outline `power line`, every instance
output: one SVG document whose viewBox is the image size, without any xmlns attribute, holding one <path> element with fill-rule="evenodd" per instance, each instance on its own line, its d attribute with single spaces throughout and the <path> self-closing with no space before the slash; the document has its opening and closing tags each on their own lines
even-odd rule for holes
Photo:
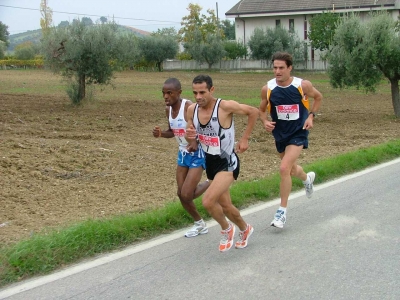
<svg viewBox="0 0 400 300">
<path fill-rule="evenodd" d="M 180 22 L 158 20 L 138 19 L 134 18 L 116 17 L 114 16 L 111 18 L 116 19 L 134 20 L 137 21 L 156 22 L 163 22 L 171 24 L 180 24 Z M 65 12 L 57 11 L 53 11 L 53 13 L 58 13 L 67 14 L 85 16 L 98 17 L 102 17 L 104 16 L 98 15 L 85 14 L 77 13 Z M 10 6 L 6 5 L 2 5 L 0 4 L 1 7 L 5 7 L 19 9 L 29 10 L 40 11 L 40 9 L 29 8 L 23 7 Z M 152 24 L 150 25 L 155 25 L 153 24 Z"/>
</svg>

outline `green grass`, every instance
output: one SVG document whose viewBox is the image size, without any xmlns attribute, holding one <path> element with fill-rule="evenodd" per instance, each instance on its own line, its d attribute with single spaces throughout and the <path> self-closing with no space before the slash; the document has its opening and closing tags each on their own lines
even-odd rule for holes
<svg viewBox="0 0 400 300">
<path fill-rule="evenodd" d="M 118 249 L 146 239 L 184 227 L 189 225 L 191 221 L 179 202 L 174 201 L 159 209 L 136 214 L 122 215 L 107 219 L 85 221 L 66 228 L 39 233 L 26 240 L 0 248 L 0 286 L 36 275 L 46 274 L 62 266 L 109 251 Z M 316 183 L 322 183 L 344 175 L 355 172 L 380 163 L 400 157 L 400 140 L 394 140 L 384 144 L 334 157 L 303 166 L 305 170 L 314 170 L 317 174 Z M 240 209 L 261 201 L 268 201 L 279 196 L 279 175 L 276 173 L 270 176 L 249 182 L 239 182 L 233 185 L 231 189 L 233 203 Z M 198 206 L 201 215 L 208 215 L 201 205 L 201 199 L 194 200 Z M 302 188 L 302 183 L 298 180 L 293 180 L 293 191 Z"/>
</svg>

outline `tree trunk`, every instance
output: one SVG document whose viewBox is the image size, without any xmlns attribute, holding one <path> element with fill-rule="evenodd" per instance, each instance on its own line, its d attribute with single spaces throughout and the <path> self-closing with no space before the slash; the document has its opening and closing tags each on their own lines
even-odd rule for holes
<svg viewBox="0 0 400 300">
<path fill-rule="evenodd" d="M 79 75 L 79 91 L 78 95 L 79 101 L 80 102 L 85 98 L 86 86 L 85 79 L 85 75 L 83 74 L 84 75 Z"/>
<path fill-rule="evenodd" d="M 397 79 L 390 79 L 391 85 L 391 90 L 392 102 L 394 110 L 395 116 L 398 118 L 400 118 L 400 101 L 399 84 L 399 80 Z"/>
</svg>

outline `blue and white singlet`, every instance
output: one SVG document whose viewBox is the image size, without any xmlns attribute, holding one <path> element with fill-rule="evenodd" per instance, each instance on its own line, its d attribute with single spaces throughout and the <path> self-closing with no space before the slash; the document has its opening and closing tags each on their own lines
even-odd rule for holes
<svg viewBox="0 0 400 300">
<path fill-rule="evenodd" d="M 179 112 L 176 118 L 172 118 L 172 107 L 169 108 L 169 121 L 170 127 L 173 132 L 176 139 L 179 145 L 179 150 L 183 152 L 188 152 L 186 146 L 187 148 L 188 143 L 186 139 L 185 140 L 186 127 L 187 123 L 185 119 L 185 107 L 187 99 L 182 99 L 182 101 Z"/>
</svg>

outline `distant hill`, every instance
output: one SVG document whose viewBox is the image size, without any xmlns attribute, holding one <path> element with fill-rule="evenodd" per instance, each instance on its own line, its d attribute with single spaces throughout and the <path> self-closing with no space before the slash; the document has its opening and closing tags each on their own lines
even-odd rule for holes
<svg viewBox="0 0 400 300">
<path fill-rule="evenodd" d="M 10 35 L 9 36 L 9 46 L 7 50 L 9 51 L 13 51 L 16 45 L 29 41 L 35 44 L 39 43 L 42 36 L 42 30 L 40 29 L 36 29 L 38 30 L 33 30 L 21 33 Z"/>
<path fill-rule="evenodd" d="M 9 46 L 7 50 L 10 51 L 14 51 L 15 46 L 24 42 L 28 42 L 29 41 L 35 44 L 41 43 L 40 42 L 40 40 L 42 36 L 42 32 L 41 28 L 36 30 L 31 30 L 26 32 L 15 34 L 9 36 L 9 42 L 10 42 Z M 118 25 L 119 27 L 120 32 L 132 32 L 136 35 L 140 37 L 149 35 L 152 33 L 131 27 L 122 25 Z"/>
</svg>

